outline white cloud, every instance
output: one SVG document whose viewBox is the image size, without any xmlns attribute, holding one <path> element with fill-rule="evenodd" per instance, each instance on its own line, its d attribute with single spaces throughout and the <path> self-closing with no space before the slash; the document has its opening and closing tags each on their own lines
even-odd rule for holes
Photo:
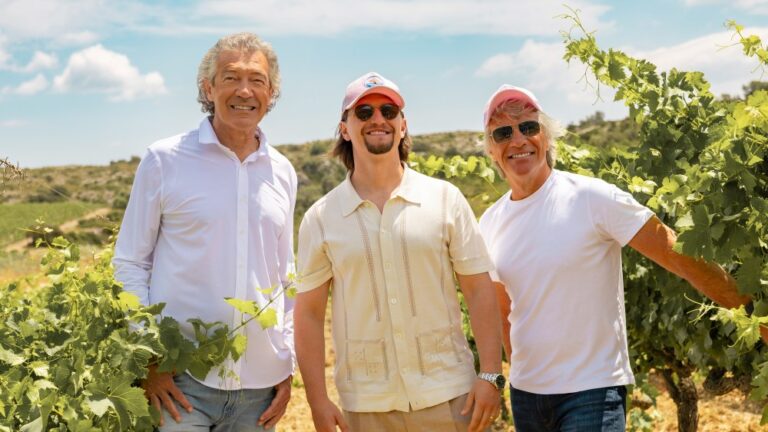
<svg viewBox="0 0 768 432">
<path fill-rule="evenodd" d="M 64 72 L 55 77 L 53 86 L 56 91 L 65 92 L 76 91 L 106 93 L 111 101 L 124 101 L 167 93 L 162 75 L 157 72 L 152 72 L 142 75 L 136 67 L 132 65 L 129 58 L 125 55 L 108 50 L 101 45 L 96 45 L 71 54 Z"/>
<path fill-rule="evenodd" d="M 6 86 L 0 89 L 0 93 L 4 94 L 31 95 L 36 94 L 44 90 L 48 87 L 48 81 L 42 74 L 38 74 L 37 76 L 14 87 L 10 86 Z"/>
<path fill-rule="evenodd" d="M 6 120 L 0 120 L 0 127 L 5 128 L 19 127 L 28 124 L 28 122 L 24 120 L 16 119 L 8 119 Z"/>
<path fill-rule="evenodd" d="M 558 29 L 559 22 L 555 17 L 566 11 L 561 0 L 423 0 L 419 1 L 399 0 L 331 0 L 319 2 L 312 0 L 264 0 L 257 2 L 249 0 L 203 0 L 196 13 L 202 18 L 226 18 L 247 24 L 264 34 L 311 34 L 326 35 L 361 29 L 427 31 L 445 34 L 551 35 Z M 582 20 L 588 27 L 606 29 L 613 26 L 599 20 L 611 7 L 584 0 L 574 0 L 569 6 L 579 9 Z"/>
<path fill-rule="evenodd" d="M 50 69 L 55 68 L 58 64 L 58 60 L 56 56 L 52 54 L 48 54 L 40 51 L 36 51 L 32 58 L 27 65 L 20 69 L 20 71 L 25 72 L 34 72 L 39 70 Z"/>
<path fill-rule="evenodd" d="M 752 13 L 761 14 L 768 14 L 768 0 L 684 0 L 684 4 L 687 6 L 692 7 L 707 5 L 712 5 L 719 4 L 731 7 L 735 7 Z"/>
<path fill-rule="evenodd" d="M 55 39 L 59 36 L 76 31 L 80 31 L 93 25 L 103 25 L 120 17 L 114 10 L 119 8 L 110 7 L 110 3 L 103 0 L 85 0 L 71 1 L 49 0 L 7 0 L 0 2 L 0 27 L 6 35 L 15 40 L 36 39 Z"/>
<path fill-rule="evenodd" d="M 38 74 L 37 76 L 30 80 L 24 82 L 14 89 L 13 93 L 21 95 L 32 95 L 40 92 L 44 90 L 48 87 L 48 81 L 42 74 Z"/>
<path fill-rule="evenodd" d="M 557 94 L 561 97 L 565 96 L 566 102 L 587 106 L 593 103 L 597 97 L 594 91 L 584 91 L 583 75 L 585 70 L 580 64 L 574 63 L 570 65 L 563 60 L 564 49 L 562 42 L 552 43 L 544 43 L 532 40 L 526 40 L 521 48 L 517 52 L 497 54 L 489 58 L 475 71 L 475 75 L 483 78 L 500 77 L 507 83 L 524 87 L 529 89 L 535 93 L 549 94 Z M 606 93 L 601 96 L 606 99 Z M 604 88 L 600 91 L 605 93 Z M 607 99 L 612 100 L 612 96 Z"/>
<path fill-rule="evenodd" d="M 567 64 L 562 58 L 564 51 L 562 43 L 544 43 L 527 39 L 518 51 L 497 54 L 486 59 L 475 71 L 475 76 L 486 79 L 494 78 L 510 84 L 525 87 L 536 93 L 544 108 L 563 120 L 572 121 L 578 119 L 575 114 L 602 109 L 610 118 L 626 114 L 626 109 L 620 104 L 612 102 L 615 91 L 602 85 L 599 90 L 602 101 L 597 101 L 596 90 L 584 82 L 585 66 L 577 61 Z M 632 56 L 646 59 L 657 65 L 660 72 L 674 68 L 686 71 L 701 71 L 710 83 L 712 92 L 716 95 L 724 94 L 739 95 L 743 93 L 742 86 L 753 80 L 761 79 L 760 72 L 755 70 L 758 61 L 743 56 L 740 45 L 731 47 L 735 42 L 731 32 L 719 32 L 675 45 L 644 52 L 630 48 L 623 50 Z M 744 34 L 756 34 L 764 40 L 768 40 L 768 28 L 746 28 Z M 595 86 L 595 81 L 588 72 L 589 81 Z"/>
<path fill-rule="evenodd" d="M 60 46 L 92 44 L 98 40 L 100 34 L 108 34 L 116 28 L 129 31 L 168 34 L 213 33 L 218 34 L 230 32 L 232 28 L 255 28 L 261 34 L 273 35 L 277 34 L 330 35 L 359 30 L 421 31 L 448 34 L 551 35 L 559 29 L 560 21 L 555 17 L 567 11 L 560 0 L 323 0 L 201 0 L 195 5 L 186 4 L 176 5 L 121 1 L 119 7 L 106 0 L 63 1 L 59 0 L 0 0 L 0 29 L 13 40 L 46 40 Z M 605 31 L 614 27 L 613 22 L 601 21 L 611 6 L 591 0 L 571 0 L 568 5 L 579 10 L 584 25 Z"/>
<path fill-rule="evenodd" d="M 95 32 L 89 31 L 75 31 L 56 36 L 54 41 L 56 45 L 63 46 L 80 46 L 94 43 L 100 38 Z"/>
<path fill-rule="evenodd" d="M 760 71 L 754 71 L 758 64 L 755 59 L 746 57 L 743 53 L 740 45 L 732 46 L 736 41 L 731 32 L 726 31 L 700 37 L 686 42 L 645 52 L 630 52 L 631 55 L 647 59 L 663 70 L 668 70 L 674 67 L 680 70 L 704 72 L 706 78 L 712 85 L 711 91 L 717 95 L 724 93 L 735 95 L 742 95 L 742 86 L 750 81 L 761 79 Z M 764 40 L 768 40 L 768 27 L 761 28 L 745 28 L 744 35 L 756 35 Z"/>
<path fill-rule="evenodd" d="M 8 70 L 20 73 L 31 73 L 41 70 L 55 68 L 58 64 L 58 59 L 54 54 L 50 54 L 40 51 L 36 51 L 33 56 L 25 66 L 20 66 L 16 64 L 12 56 L 4 48 L 2 40 L 0 38 L 0 70 Z"/>
</svg>

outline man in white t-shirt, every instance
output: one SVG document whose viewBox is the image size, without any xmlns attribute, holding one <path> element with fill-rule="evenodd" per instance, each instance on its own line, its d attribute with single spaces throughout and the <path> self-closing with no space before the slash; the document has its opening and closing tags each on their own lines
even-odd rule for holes
<svg viewBox="0 0 768 432">
<path fill-rule="evenodd" d="M 511 301 L 502 305 L 505 349 L 511 361 L 510 381 L 516 430 L 524 432 L 568 430 L 589 431 L 623 431 L 625 427 L 625 385 L 634 383 L 628 354 L 621 259 L 621 247 L 628 245 L 666 269 L 685 279 L 699 291 L 726 307 L 739 307 L 750 299 L 739 294 L 733 279 L 718 266 L 673 252 L 676 234 L 629 194 L 604 181 L 553 169 L 555 158 L 554 142 L 561 132 L 556 122 L 544 113 L 534 95 L 525 89 L 504 85 L 489 99 L 484 116 L 486 149 L 511 189 L 485 212 L 480 221 L 481 231 L 497 270 L 494 276 L 498 289 L 505 289 Z"/>
</svg>

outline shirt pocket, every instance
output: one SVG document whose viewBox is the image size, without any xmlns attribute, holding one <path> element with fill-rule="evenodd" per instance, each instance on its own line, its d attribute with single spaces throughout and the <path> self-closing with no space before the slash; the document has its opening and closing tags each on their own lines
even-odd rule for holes
<svg viewBox="0 0 768 432">
<path fill-rule="evenodd" d="M 366 340 L 356 340 L 352 339 L 346 341 L 347 356 L 348 356 L 347 366 L 348 380 L 355 382 L 387 381 L 389 374 L 389 368 L 386 355 L 386 343 L 384 339 Z"/>
<path fill-rule="evenodd" d="M 452 327 L 445 327 L 421 333 L 416 336 L 416 340 L 419 360 L 419 365 L 422 375 L 427 375 L 435 371 L 450 368 L 464 363 L 461 353 L 463 349 L 463 336 L 459 339 Z"/>
</svg>

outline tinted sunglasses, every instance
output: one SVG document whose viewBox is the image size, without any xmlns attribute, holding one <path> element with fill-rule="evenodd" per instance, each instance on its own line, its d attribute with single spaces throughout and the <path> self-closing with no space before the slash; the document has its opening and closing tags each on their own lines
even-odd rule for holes
<svg viewBox="0 0 768 432">
<path fill-rule="evenodd" d="M 492 132 L 492 137 L 495 143 L 503 143 L 512 139 L 515 127 L 509 125 L 496 128 Z M 527 137 L 531 137 L 537 135 L 540 131 L 541 127 L 539 122 L 532 120 L 519 123 L 517 127 L 521 134 Z"/>
<path fill-rule="evenodd" d="M 371 105 L 365 104 L 355 106 L 354 110 L 355 116 L 361 121 L 366 121 L 372 118 L 377 108 Z M 400 108 L 396 105 L 392 104 L 382 104 L 378 109 L 386 120 L 394 120 L 400 112 Z"/>
</svg>

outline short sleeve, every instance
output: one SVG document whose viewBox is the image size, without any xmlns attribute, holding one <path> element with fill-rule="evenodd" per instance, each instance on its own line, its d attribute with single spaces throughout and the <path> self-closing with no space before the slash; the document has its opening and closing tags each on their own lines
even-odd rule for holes
<svg viewBox="0 0 768 432">
<path fill-rule="evenodd" d="M 495 231 L 494 223 L 491 221 L 495 220 L 494 214 L 496 210 L 496 206 L 494 205 L 485 210 L 478 223 L 481 236 L 487 248 L 490 252 L 493 239 L 495 234 L 491 234 Z M 500 276 L 494 265 L 494 269 L 489 272 L 491 279 L 496 282 L 502 282 Z"/>
<path fill-rule="evenodd" d="M 479 229 L 477 220 L 467 200 L 458 189 L 451 187 L 449 191 L 449 218 L 448 222 L 449 238 L 449 252 L 454 271 L 459 274 L 470 275 L 494 271 L 494 267 Z"/>
<path fill-rule="evenodd" d="M 324 230 L 317 209 L 313 207 L 305 215 L 300 225 L 299 234 L 297 268 L 298 272 L 297 283 L 297 292 L 304 292 L 309 291 L 318 287 L 327 281 L 332 278 L 332 268 L 331 263 L 326 251 Z"/>
<path fill-rule="evenodd" d="M 590 196 L 590 209 L 593 216 L 593 222 L 597 231 L 605 238 L 615 240 L 623 247 L 633 238 L 642 227 L 653 215 L 652 211 L 638 202 L 630 193 L 624 191 L 613 185 L 598 180 Z"/>
</svg>

